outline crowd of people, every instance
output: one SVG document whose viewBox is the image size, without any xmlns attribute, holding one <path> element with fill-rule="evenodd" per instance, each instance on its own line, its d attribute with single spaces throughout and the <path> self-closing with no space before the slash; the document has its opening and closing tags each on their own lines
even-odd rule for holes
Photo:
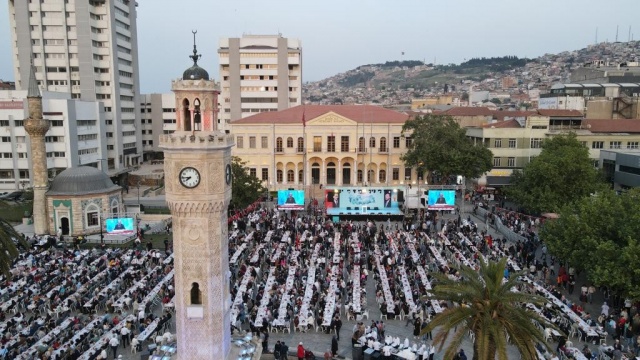
<svg viewBox="0 0 640 360">
<path fill-rule="evenodd" d="M 173 336 L 167 331 L 172 316 L 170 311 L 157 313 L 163 303 L 169 304 L 174 295 L 173 284 L 173 256 L 157 250 L 148 250 L 141 246 L 135 249 L 83 248 L 59 246 L 62 242 L 54 237 L 34 237 L 27 240 L 33 245 L 30 249 L 22 251 L 11 267 L 11 279 L 1 277 L 0 296 L 0 359 L 107 359 L 108 353 L 116 358 L 122 348 L 133 346 L 139 349 L 139 345 L 146 339 L 157 340 L 151 335 L 160 334 L 163 342 L 172 342 Z"/>
</svg>

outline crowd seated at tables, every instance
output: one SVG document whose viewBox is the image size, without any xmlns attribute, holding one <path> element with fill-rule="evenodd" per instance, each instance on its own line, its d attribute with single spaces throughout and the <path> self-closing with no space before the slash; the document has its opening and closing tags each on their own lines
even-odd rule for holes
<svg viewBox="0 0 640 360">
<path fill-rule="evenodd" d="M 50 241 L 45 237 L 35 237 L 28 239 L 33 246 L 27 250 L 22 250 L 11 266 L 11 278 L 0 277 L 0 353 L 5 353 L 6 359 L 98 359 L 103 349 L 109 346 L 108 334 L 116 328 L 120 344 L 125 345 L 157 318 L 152 308 L 159 304 L 164 297 L 173 297 L 172 279 L 168 280 L 167 274 L 173 272 L 172 256 L 156 250 L 149 251 L 143 248 L 121 249 L 101 248 L 87 249 L 69 248 L 57 245 L 59 241 Z M 157 330 L 163 331 L 171 314 L 166 312 L 162 317 L 166 321 Z M 96 347 L 97 342 L 103 346 Z"/>
</svg>

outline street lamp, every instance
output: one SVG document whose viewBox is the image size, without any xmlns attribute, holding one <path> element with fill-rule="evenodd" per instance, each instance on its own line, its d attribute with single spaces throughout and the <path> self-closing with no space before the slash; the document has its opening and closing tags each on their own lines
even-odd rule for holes
<svg viewBox="0 0 640 360">
<path fill-rule="evenodd" d="M 138 213 L 140 213 L 140 187 L 141 183 L 139 180 L 136 184 L 137 190 L 137 199 L 138 209 Z"/>
</svg>

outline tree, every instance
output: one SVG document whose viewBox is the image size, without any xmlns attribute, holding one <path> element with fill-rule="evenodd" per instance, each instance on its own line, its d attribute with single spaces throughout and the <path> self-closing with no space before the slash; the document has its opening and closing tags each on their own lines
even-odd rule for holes
<svg viewBox="0 0 640 360">
<path fill-rule="evenodd" d="M 262 181 L 255 176 L 252 176 L 246 166 L 246 162 L 242 161 L 239 157 L 234 156 L 232 159 L 232 198 L 230 204 L 230 208 L 243 209 L 252 203 L 266 192 L 266 188 L 262 185 Z"/>
<path fill-rule="evenodd" d="M 507 335 L 520 353 L 522 359 L 537 359 L 535 344 L 541 343 L 548 348 L 542 332 L 535 325 L 534 320 L 545 327 L 557 328 L 524 305 L 530 303 L 541 307 L 548 303 L 546 299 L 540 296 L 511 291 L 514 287 L 520 283 L 519 276 L 513 275 L 503 283 L 506 257 L 497 262 L 481 263 L 479 271 L 464 266 L 459 270 L 462 277 L 460 281 L 454 280 L 443 274 L 434 274 L 437 284 L 428 298 L 461 304 L 460 306 L 450 307 L 435 316 L 431 322 L 422 330 L 422 334 L 428 333 L 438 327 L 442 327 L 434 339 L 441 351 L 452 330 L 453 337 L 444 354 L 444 359 L 452 359 L 466 334 L 470 332 L 474 334 L 473 359 L 494 360 L 497 354 L 499 360 L 507 359 Z"/>
<path fill-rule="evenodd" d="M 566 135 L 559 135 L 543 141 L 542 146 L 542 152 L 521 170 L 514 171 L 510 179 L 511 186 L 506 189 L 508 196 L 530 213 L 539 214 L 545 212 L 557 212 L 563 205 L 568 204 L 593 193 L 605 187 L 598 170 L 594 168 L 592 161 L 589 157 L 588 149 L 578 141 L 574 132 Z"/>
<path fill-rule="evenodd" d="M 497 105 L 503 104 L 502 103 L 502 101 L 498 98 L 493 98 L 489 101 L 491 102 Z"/>
<path fill-rule="evenodd" d="M 605 189 L 592 196 L 585 197 L 572 204 L 567 204 L 560 210 L 558 219 L 546 221 L 539 234 L 548 247 L 550 252 L 577 269 L 586 271 L 587 278 L 597 286 L 607 286 L 619 295 L 640 299 L 640 244 L 637 239 L 637 235 L 640 231 L 640 189 L 633 189 L 620 195 L 616 194 L 613 190 Z"/>
<path fill-rule="evenodd" d="M 412 141 L 406 153 L 402 155 L 401 160 L 409 167 L 417 167 L 419 174 L 427 171 L 438 172 L 443 182 L 453 175 L 461 175 L 467 178 L 477 178 L 491 169 L 493 156 L 490 150 L 481 144 L 474 144 L 466 135 L 466 130 L 462 128 L 449 116 L 444 116 L 427 114 L 423 116 L 418 116 L 405 122 L 402 132 L 403 136 L 411 137 Z"/>
<path fill-rule="evenodd" d="M 17 232 L 11 224 L 5 220 L 0 218 L 0 270 L 6 278 L 10 278 L 11 276 L 10 270 L 12 262 L 19 254 L 16 244 L 19 244 L 26 249 L 29 247 L 28 243 L 25 241 L 23 236 Z"/>
</svg>

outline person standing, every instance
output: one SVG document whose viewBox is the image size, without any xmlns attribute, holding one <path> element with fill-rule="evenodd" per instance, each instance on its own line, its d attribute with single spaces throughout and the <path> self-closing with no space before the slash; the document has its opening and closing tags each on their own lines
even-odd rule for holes
<svg viewBox="0 0 640 360">
<path fill-rule="evenodd" d="M 300 342 L 297 348 L 297 356 L 298 360 L 304 360 L 305 354 L 305 350 L 302 342 Z"/>
<path fill-rule="evenodd" d="M 414 321 L 414 332 L 413 330 L 414 339 L 415 339 L 420 335 L 421 329 L 421 323 L 420 318 L 415 317 L 417 318 Z"/>
<path fill-rule="evenodd" d="M 280 360 L 287 360 L 288 358 L 288 351 L 289 349 L 285 342 L 284 341 L 281 343 L 280 352 Z"/>
<path fill-rule="evenodd" d="M 340 330 L 342 326 L 342 322 L 340 318 L 338 317 L 336 317 L 335 324 L 336 333 L 337 341 L 339 341 L 340 334 Z"/>
<path fill-rule="evenodd" d="M 117 351 L 119 344 L 119 342 L 116 335 L 115 337 L 115 335 L 110 339 L 109 344 L 111 346 L 113 353 L 114 360 L 117 356 Z"/>
<path fill-rule="evenodd" d="M 336 357 L 339 345 L 338 346 L 338 341 L 336 337 L 337 336 L 333 336 L 331 346 L 331 352 L 334 358 L 335 357 Z"/>
<path fill-rule="evenodd" d="M 121 336 L 123 345 L 123 348 L 127 348 L 126 347 L 129 341 L 129 337 L 130 331 L 126 324 L 125 326 L 122 327 L 120 331 Z"/>
<path fill-rule="evenodd" d="M 274 354 L 274 359 L 279 360 L 280 358 L 281 345 L 280 341 L 277 341 L 274 347 L 273 356 Z"/>
</svg>

